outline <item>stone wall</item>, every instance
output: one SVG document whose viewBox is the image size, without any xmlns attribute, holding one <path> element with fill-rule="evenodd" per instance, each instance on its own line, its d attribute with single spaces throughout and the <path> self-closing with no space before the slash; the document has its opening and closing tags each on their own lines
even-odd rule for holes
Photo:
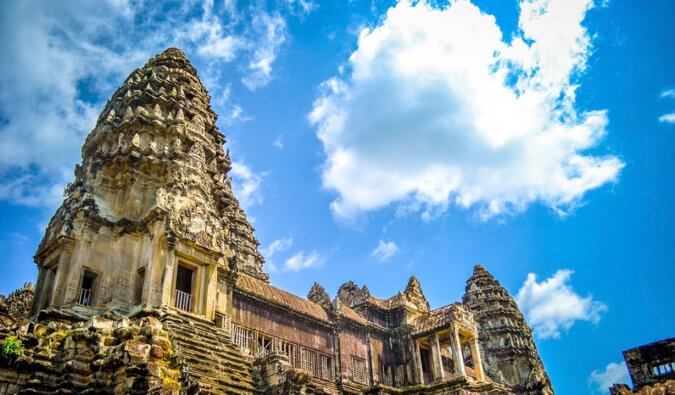
<svg viewBox="0 0 675 395">
<path fill-rule="evenodd" d="M 98 394 L 176 394 L 181 392 L 180 371 L 172 357 L 174 352 L 167 332 L 155 317 L 150 316 L 133 320 L 128 318 L 108 319 L 94 316 L 87 321 L 52 320 L 43 322 L 25 320 L 18 323 L 13 328 L 0 327 L 0 340 L 4 341 L 9 336 L 14 336 L 21 340 L 24 350 L 23 355 L 14 360 L 2 360 L 0 367 L 0 394 L 30 393 L 35 394 L 65 393 Z"/>
</svg>

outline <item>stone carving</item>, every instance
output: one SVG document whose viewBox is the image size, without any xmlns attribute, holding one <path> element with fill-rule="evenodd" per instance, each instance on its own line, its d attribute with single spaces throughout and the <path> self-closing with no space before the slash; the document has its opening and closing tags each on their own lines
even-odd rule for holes
<svg viewBox="0 0 675 395">
<path fill-rule="evenodd" d="M 154 206 L 162 208 L 167 215 L 166 232 L 190 240 L 224 255 L 237 256 L 248 273 L 263 279 L 269 278 L 263 271 L 263 258 L 258 250 L 258 241 L 253 234 L 253 229 L 232 192 L 231 181 L 227 174 L 230 169 L 230 157 L 222 148 L 226 140 L 215 124 L 216 116 L 209 104 L 210 98 L 196 72 L 181 50 L 170 48 L 131 73 L 105 106 L 96 125 L 87 138 L 82 150 L 83 160 L 76 170 L 76 177 L 66 190 L 64 201 L 50 222 L 45 236 L 38 250 L 38 257 L 60 236 L 73 237 L 75 232 L 86 232 L 84 224 L 102 223 L 112 227 L 121 223 L 120 231 L 149 232 Z M 84 214 L 83 222 L 76 220 L 78 214 Z"/>
<path fill-rule="evenodd" d="M 25 283 L 23 287 L 10 293 L 7 297 L 0 295 L 0 324 L 7 326 L 11 326 L 16 322 L 28 317 L 34 297 L 34 288 L 32 283 Z"/>
<path fill-rule="evenodd" d="M 318 283 L 314 282 L 308 294 L 307 299 L 311 301 L 320 305 L 326 309 L 329 309 L 331 304 L 331 299 L 324 287 Z"/>
<path fill-rule="evenodd" d="M 491 377 L 513 387 L 518 393 L 529 394 L 553 394 L 549 377 L 546 373 L 532 336 L 532 331 L 527 325 L 516 303 L 506 290 L 499 283 L 482 265 L 476 265 L 472 276 L 467 280 L 466 291 L 462 301 L 473 311 L 478 327 L 479 338 L 486 372 Z"/>
</svg>

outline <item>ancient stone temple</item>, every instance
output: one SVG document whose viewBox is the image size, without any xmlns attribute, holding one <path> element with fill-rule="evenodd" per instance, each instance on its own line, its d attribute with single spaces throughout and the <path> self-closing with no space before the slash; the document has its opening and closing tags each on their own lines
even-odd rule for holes
<svg viewBox="0 0 675 395">
<path fill-rule="evenodd" d="M 531 331 L 517 305 L 506 289 L 481 265 L 476 265 L 472 276 L 468 279 L 463 300 L 464 304 L 473 312 L 477 323 L 482 355 L 487 373 L 498 382 L 506 384 L 519 393 L 538 394 L 553 394 L 550 381 L 538 353 Z"/>
<path fill-rule="evenodd" d="M 631 389 L 627 384 L 621 383 L 615 383 L 609 390 L 612 395 L 628 395 L 632 394 L 655 395 L 666 395 L 675 394 L 675 338 L 668 338 L 645 345 L 633 348 L 623 351 L 624 359 L 633 385 Z"/>
<path fill-rule="evenodd" d="M 0 357 L 0 394 L 96 393 L 327 394 L 551 394 L 551 388 L 528 329 L 512 298 L 481 266 L 469 281 L 464 301 L 432 310 L 415 276 L 400 293 L 384 300 L 371 295 L 367 287 L 348 282 L 342 285 L 333 300 L 322 286 L 314 283 L 306 299 L 270 285 L 252 228 L 233 193 L 229 176 L 230 160 L 207 93 L 191 64 L 181 50 L 170 48 L 130 74 L 108 102 L 82 148 L 82 163 L 75 168 L 75 180 L 67 187 L 64 201 L 50 222 L 35 257 L 39 272 L 30 317 L 13 317 L 0 326 L 0 340 L 22 344 L 22 351 Z"/>
</svg>

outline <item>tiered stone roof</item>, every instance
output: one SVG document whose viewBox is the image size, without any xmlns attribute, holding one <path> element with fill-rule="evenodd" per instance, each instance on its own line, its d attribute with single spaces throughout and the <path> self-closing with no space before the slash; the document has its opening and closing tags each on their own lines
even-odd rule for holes
<svg viewBox="0 0 675 395">
<path fill-rule="evenodd" d="M 526 393 L 553 394 L 552 388 L 532 336 L 532 331 L 528 326 L 516 303 L 505 288 L 481 265 L 476 265 L 472 275 L 467 281 L 463 302 L 473 313 L 478 326 L 478 333 L 486 372 L 497 381 L 511 386 Z"/>
<path fill-rule="evenodd" d="M 224 151 L 225 138 L 216 125 L 217 116 L 210 106 L 210 97 L 184 53 L 177 48 L 169 48 L 132 72 L 106 105 L 82 149 L 82 162 L 75 170 L 76 180 L 67 188 L 64 202 L 52 219 L 38 251 L 39 256 L 59 237 L 71 237 L 76 231 L 73 220 L 78 215 L 85 215 L 90 223 L 108 226 L 118 232 L 145 232 L 156 219 L 164 220 L 168 239 L 188 240 L 208 250 L 217 252 L 240 270 L 264 280 L 269 277 L 262 270 L 263 258 L 258 250 L 258 241 L 253 234 L 253 229 L 233 193 L 229 172 L 231 168 L 230 154 Z"/>
</svg>

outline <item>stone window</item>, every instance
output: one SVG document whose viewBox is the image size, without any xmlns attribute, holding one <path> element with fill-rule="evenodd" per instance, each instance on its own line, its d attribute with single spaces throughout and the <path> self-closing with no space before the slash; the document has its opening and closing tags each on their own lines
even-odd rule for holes
<svg viewBox="0 0 675 395">
<path fill-rule="evenodd" d="M 177 270 L 175 292 L 175 306 L 181 310 L 192 311 L 193 303 L 193 270 L 183 265 L 179 265 Z"/>
<path fill-rule="evenodd" d="M 82 276 L 80 290 L 78 298 L 78 303 L 82 305 L 89 306 L 94 305 L 95 295 L 95 288 L 97 281 L 97 275 L 93 272 L 84 268 Z"/>
<path fill-rule="evenodd" d="M 48 307 L 51 303 L 53 292 L 55 285 L 55 279 L 57 271 L 57 267 L 58 266 L 54 265 L 45 269 L 45 273 L 44 271 L 46 285 L 44 289 L 45 294 L 41 304 L 40 309 Z"/>
<path fill-rule="evenodd" d="M 355 356 L 351 356 L 351 372 L 353 381 L 360 383 L 367 383 L 366 360 L 362 359 Z"/>
<path fill-rule="evenodd" d="M 137 271 L 135 282 L 134 293 L 134 304 L 139 305 L 142 301 L 143 291 L 145 279 L 145 266 Z"/>
<path fill-rule="evenodd" d="M 312 372 L 316 377 L 316 352 L 301 347 L 300 349 L 301 353 L 300 354 L 301 358 L 300 363 L 301 365 L 300 368 Z"/>
<path fill-rule="evenodd" d="M 333 372 L 332 357 L 322 354 L 320 356 L 320 372 L 319 378 L 330 381 L 334 380 L 333 379 Z"/>
<path fill-rule="evenodd" d="M 656 366 L 652 369 L 654 375 L 656 376 L 660 376 L 672 373 L 673 372 L 673 368 L 672 363 L 668 363 Z"/>
<path fill-rule="evenodd" d="M 257 340 L 257 356 L 260 357 L 265 356 L 273 351 L 273 339 L 270 337 L 260 334 L 259 333 Z"/>
</svg>

